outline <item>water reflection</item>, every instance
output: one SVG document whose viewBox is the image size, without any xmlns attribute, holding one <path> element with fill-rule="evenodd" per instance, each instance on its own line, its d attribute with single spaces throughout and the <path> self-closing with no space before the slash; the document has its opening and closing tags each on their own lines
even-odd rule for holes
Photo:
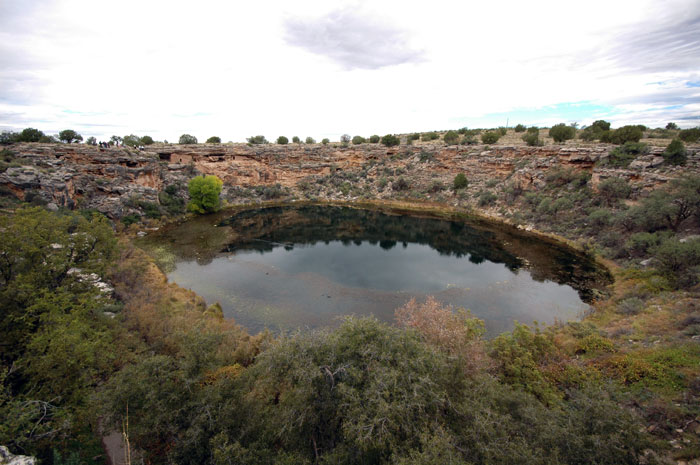
<svg viewBox="0 0 700 465">
<path fill-rule="evenodd" d="M 387 322 L 393 319 L 393 310 L 410 298 L 434 295 L 443 302 L 470 309 L 476 316 L 484 319 L 491 334 L 510 329 L 514 320 L 549 322 L 574 318 L 586 309 L 591 290 L 607 276 L 589 260 L 566 247 L 488 223 L 474 223 L 403 215 L 344 207 L 302 206 L 269 208 L 243 211 L 229 217 L 200 219 L 171 228 L 149 240 L 167 247 L 175 256 L 175 268 L 168 276 L 182 286 L 191 288 L 211 302 L 220 301 L 226 314 L 254 331 L 267 327 L 287 329 L 296 327 L 334 324 L 335 317 L 347 314 L 373 314 Z"/>
</svg>

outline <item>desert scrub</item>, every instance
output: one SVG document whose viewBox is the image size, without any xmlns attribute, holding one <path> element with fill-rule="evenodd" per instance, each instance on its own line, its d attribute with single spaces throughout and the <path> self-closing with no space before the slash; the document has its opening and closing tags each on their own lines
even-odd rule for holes
<svg viewBox="0 0 700 465">
<path fill-rule="evenodd" d="M 621 382 L 635 389 L 647 388 L 660 394 L 669 394 L 678 393 L 687 388 L 693 375 L 697 376 L 700 371 L 700 347 L 696 344 L 685 344 L 656 349 L 642 349 L 624 354 L 614 356 L 604 362 L 604 366 Z"/>
</svg>

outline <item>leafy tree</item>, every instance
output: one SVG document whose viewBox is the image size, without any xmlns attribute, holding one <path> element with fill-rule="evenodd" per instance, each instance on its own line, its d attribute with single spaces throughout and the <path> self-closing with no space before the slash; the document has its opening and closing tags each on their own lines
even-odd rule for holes
<svg viewBox="0 0 700 465">
<path fill-rule="evenodd" d="M 468 187 L 468 181 L 464 173 L 458 173 L 455 177 L 453 181 L 453 187 L 455 191 L 458 190 L 463 189 Z"/>
<path fill-rule="evenodd" d="M 249 144 L 257 145 L 260 144 L 267 144 L 269 143 L 263 135 L 256 135 L 258 136 L 253 136 L 246 139 Z"/>
<path fill-rule="evenodd" d="M 321 142 L 324 145 L 326 145 L 331 141 L 327 138 L 323 138 Z"/>
<path fill-rule="evenodd" d="M 666 163 L 674 165 L 685 165 L 687 158 L 687 152 L 683 142 L 675 138 L 666 148 L 663 154 L 664 159 Z"/>
<path fill-rule="evenodd" d="M 148 145 L 152 145 L 154 142 L 153 138 L 150 136 L 146 135 L 141 138 L 141 145 L 148 146 Z"/>
<path fill-rule="evenodd" d="M 180 145 L 197 144 L 198 142 L 196 137 L 188 134 L 185 134 L 181 135 L 178 142 Z"/>
<path fill-rule="evenodd" d="M 523 124 L 518 124 L 514 127 L 514 131 L 517 133 L 525 132 L 526 128 Z"/>
<path fill-rule="evenodd" d="M 498 132 L 492 131 L 488 131 L 481 135 L 481 139 L 483 143 L 488 145 L 493 144 L 495 144 L 500 139 L 500 135 Z"/>
<path fill-rule="evenodd" d="M 129 134 L 131 135 L 124 136 L 123 139 L 123 144 L 129 147 L 136 147 L 140 145 L 141 145 L 141 138 L 133 134 Z"/>
<path fill-rule="evenodd" d="M 44 133 L 38 129 L 32 128 L 26 128 L 20 132 L 17 137 L 17 142 L 41 142 L 42 138 L 46 137 Z"/>
<path fill-rule="evenodd" d="M 400 138 L 397 136 L 391 134 L 387 134 L 381 138 L 381 143 L 387 147 L 389 147 L 396 146 L 400 144 Z"/>
<path fill-rule="evenodd" d="M 302 142 L 298 136 L 293 136 L 292 141 L 292 142 L 297 144 Z"/>
<path fill-rule="evenodd" d="M 380 136 L 376 135 L 372 135 L 371 137 L 370 135 L 369 142 L 372 143 L 379 143 L 380 141 Z"/>
<path fill-rule="evenodd" d="M 83 136 L 75 131 L 70 129 L 66 129 L 59 133 L 59 138 L 60 140 L 69 144 L 73 142 L 78 142 L 83 140 Z"/>
<path fill-rule="evenodd" d="M 676 123 L 672 122 L 670 122 L 666 125 L 665 129 L 670 130 L 678 130 L 679 128 Z"/>
<path fill-rule="evenodd" d="M 317 141 L 313 138 L 309 136 L 310 137 L 306 137 L 305 142 L 305 144 L 315 144 L 316 142 Z"/>
<path fill-rule="evenodd" d="M 455 131 L 451 130 L 446 133 L 445 134 L 443 138 L 446 144 L 449 145 L 454 145 L 458 143 L 459 139 L 459 134 Z"/>
<path fill-rule="evenodd" d="M 221 138 L 217 136 L 211 136 L 213 137 L 209 137 L 206 141 L 206 143 L 211 144 L 220 144 L 221 142 Z"/>
<path fill-rule="evenodd" d="M 549 131 L 549 136 L 553 138 L 556 143 L 561 143 L 574 138 L 576 134 L 576 129 L 563 123 L 561 123 L 551 127 Z"/>
<path fill-rule="evenodd" d="M 223 183 L 217 176 L 211 175 L 194 177 L 189 183 L 188 189 L 191 199 L 187 206 L 190 211 L 201 214 L 209 213 L 217 211 L 220 207 L 221 202 L 219 197 Z"/>
<path fill-rule="evenodd" d="M 289 141 L 287 137 L 283 136 L 279 136 L 276 141 L 276 143 L 280 145 L 284 145 L 288 144 Z"/>
<path fill-rule="evenodd" d="M 362 144 L 366 142 L 366 140 L 364 137 L 357 135 L 353 137 L 352 140 L 353 145 L 357 145 Z"/>
<path fill-rule="evenodd" d="M 95 146 L 97 145 L 97 141 L 95 137 L 93 136 L 87 138 L 86 143 L 88 145 Z"/>
<path fill-rule="evenodd" d="M 121 144 L 123 140 L 122 137 L 114 135 L 110 137 L 110 141 L 111 145 L 119 145 Z"/>
<path fill-rule="evenodd" d="M 345 145 L 345 146 L 349 144 L 351 140 L 351 136 L 348 134 L 343 134 L 340 138 L 340 140 L 341 144 Z"/>
</svg>

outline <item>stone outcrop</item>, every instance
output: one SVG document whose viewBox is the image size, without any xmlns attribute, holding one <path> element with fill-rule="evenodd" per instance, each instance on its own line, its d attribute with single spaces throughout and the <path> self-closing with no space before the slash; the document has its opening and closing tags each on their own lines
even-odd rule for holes
<svg viewBox="0 0 700 465">
<path fill-rule="evenodd" d="M 4 446 L 0 446 L 0 465 L 36 465 L 37 459 L 33 457 L 20 455 L 15 455 L 11 453 L 8 448 Z"/>
<path fill-rule="evenodd" d="M 256 201 L 252 198 L 242 198 L 242 189 L 278 185 L 291 197 L 306 198 L 301 185 L 337 173 L 360 173 L 366 181 L 376 182 L 388 173 L 409 178 L 412 186 L 426 189 L 430 183 L 440 182 L 449 187 L 456 173 L 465 172 L 472 187 L 491 182 L 507 182 L 523 189 L 537 189 L 544 185 L 547 174 L 552 169 L 584 170 L 592 173 L 592 186 L 609 177 L 624 177 L 638 190 L 651 189 L 682 173 L 700 172 L 700 161 L 697 148 L 691 148 L 688 165 L 681 168 L 662 165 L 661 148 L 653 148 L 650 154 L 639 157 L 626 169 L 599 168 L 596 162 L 607 157 L 612 145 L 554 145 L 539 147 L 495 145 L 449 146 L 441 144 L 388 147 L 377 144 L 351 145 L 347 147 L 320 144 L 258 145 L 237 144 L 153 145 L 141 150 L 125 148 L 102 148 L 79 144 L 16 144 L 7 148 L 15 159 L 0 176 L 1 193 L 24 199 L 39 198 L 51 208 L 92 208 L 116 219 L 140 209 L 139 202 L 159 203 L 158 193 L 168 186 L 176 186 L 179 196 L 186 197 L 187 181 L 198 174 L 214 174 L 224 181 L 224 197 L 233 201 Z M 368 189 L 364 195 L 381 198 L 395 195 L 392 189 Z M 333 198 L 353 195 L 340 191 Z"/>
</svg>

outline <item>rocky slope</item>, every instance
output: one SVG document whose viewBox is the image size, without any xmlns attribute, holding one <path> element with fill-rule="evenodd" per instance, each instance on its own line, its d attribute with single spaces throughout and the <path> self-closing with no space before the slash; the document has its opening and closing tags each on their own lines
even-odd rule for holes
<svg viewBox="0 0 700 465">
<path fill-rule="evenodd" d="M 689 161 L 685 167 L 671 167 L 663 165 L 662 147 L 651 147 L 651 152 L 634 160 L 627 169 L 607 169 L 598 162 L 606 158 L 613 146 L 602 144 L 574 145 L 552 145 L 540 147 L 494 145 L 446 146 L 442 142 L 432 145 L 416 145 L 387 148 L 378 144 L 364 144 L 353 146 L 292 144 L 288 145 L 205 144 L 193 145 L 152 145 L 143 150 L 124 148 L 104 148 L 73 144 L 17 144 L 7 147 L 6 155 L 11 161 L 0 175 L 2 194 L 47 203 L 50 207 L 85 208 L 96 209 L 114 220 L 133 213 L 142 213 L 144 203 L 159 204 L 159 193 L 169 186 L 185 199 L 187 182 L 198 174 L 214 174 L 224 181 L 223 197 L 231 203 L 244 203 L 279 197 L 303 199 L 413 198 L 469 205 L 468 196 L 457 196 L 448 190 L 456 174 L 464 172 L 470 183 L 470 191 L 506 184 L 527 190 L 541 188 L 549 170 L 572 169 L 591 172 L 593 186 L 608 177 L 625 177 L 637 191 L 649 189 L 683 173 L 700 173 L 699 147 L 689 147 Z M 273 185 L 272 192 L 264 189 Z"/>
</svg>

